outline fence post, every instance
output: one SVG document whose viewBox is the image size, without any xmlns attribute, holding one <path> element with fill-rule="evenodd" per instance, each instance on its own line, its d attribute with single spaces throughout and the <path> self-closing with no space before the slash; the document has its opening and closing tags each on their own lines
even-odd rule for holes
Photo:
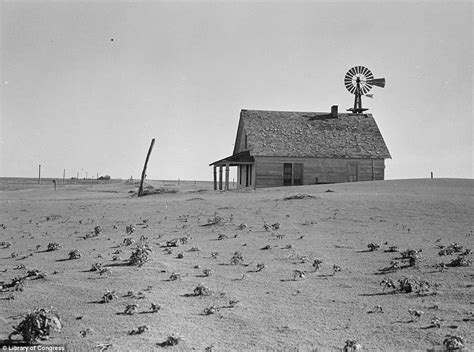
<svg viewBox="0 0 474 352">
<path fill-rule="evenodd" d="M 155 141 L 155 139 L 153 138 L 150 145 L 147 155 L 142 173 L 141 180 L 138 192 L 138 197 L 144 196 L 143 195 L 143 186 L 144 180 L 146 176 L 146 170 L 150 155 L 154 145 Z"/>
</svg>

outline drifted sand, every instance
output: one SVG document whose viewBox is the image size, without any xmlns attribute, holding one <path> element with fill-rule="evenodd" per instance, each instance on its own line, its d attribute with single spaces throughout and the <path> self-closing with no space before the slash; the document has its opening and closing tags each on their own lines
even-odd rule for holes
<svg viewBox="0 0 474 352">
<path fill-rule="evenodd" d="M 457 179 L 418 179 L 221 192 L 211 191 L 209 183 L 167 183 L 165 189 L 178 189 L 177 193 L 156 194 L 141 198 L 131 197 L 128 191 L 136 189 L 136 184 L 121 182 L 59 186 L 55 193 L 51 184 L 39 186 L 4 187 L 0 194 L 0 221 L 7 229 L 0 228 L 0 242 L 12 242 L 11 248 L 0 249 L 0 281 L 6 283 L 32 269 L 39 269 L 47 274 L 46 279 L 26 280 L 24 292 L 14 292 L 14 300 L 7 300 L 9 292 L 0 293 L 0 339 L 5 339 L 20 319 L 18 315 L 38 307 L 53 307 L 62 319 L 64 329 L 42 344 L 66 344 L 69 350 L 91 351 L 99 343 L 111 343 L 110 351 L 146 351 L 163 348 L 156 345 L 175 332 L 184 339 L 169 351 L 203 350 L 211 345 L 214 351 L 325 351 L 340 350 L 348 339 L 355 339 L 368 351 L 425 351 L 430 348 L 440 349 L 446 334 L 464 336 L 467 350 L 474 350 L 473 323 L 473 267 L 457 267 L 441 272 L 434 266 L 441 262 L 447 263 L 457 256 L 438 256 L 439 246 L 455 242 L 473 250 L 474 181 Z M 435 295 L 393 293 L 378 284 L 385 278 L 396 281 L 404 276 L 441 284 Z M 417 266 L 386 273 L 382 272 L 399 253 L 384 252 L 391 245 L 401 249 L 422 249 L 422 258 Z M 125 265 L 135 245 L 121 246 L 124 238 L 131 236 L 137 243 L 142 235 L 153 250 L 148 262 L 140 268 Z M 162 246 L 170 239 L 189 236 L 188 242 L 167 254 Z M 210 297 L 194 297 L 190 295 L 200 282 L 214 291 Z M 211 315 L 202 314 L 206 306 L 228 306 L 229 300 L 240 301 L 234 308 L 223 308 Z M 96 261 L 110 268 L 111 274 L 102 276 L 89 270 Z M 106 304 L 98 303 L 107 290 L 116 291 L 118 298 Z M 240 251 L 246 265 L 229 265 L 235 251 Z M 137 315 L 122 315 L 126 304 L 139 304 Z M 145 324 L 150 329 L 142 334 L 130 336 L 128 332 Z M 123 297 L 131 290 L 144 292 L 145 299 Z M 79 260 L 68 260 L 68 253 L 75 248 L 83 255 Z M 57 251 L 45 252 L 49 242 L 58 242 L 63 246 Z M 407 309 L 424 311 L 420 318 L 412 321 Z M 99 225 L 103 231 L 98 237 L 83 239 Z M 164 306 L 158 313 L 147 313 L 152 302 Z M 307 277 L 292 280 L 295 268 L 305 272 Z M 429 327 L 434 316 L 442 319 L 441 328 Z M 369 242 L 381 244 L 379 251 L 366 251 Z M 318 272 L 312 272 L 314 258 L 323 261 Z M 222 217 L 221 224 L 202 226 L 215 217 Z M 280 223 L 279 229 L 264 230 L 264 224 Z M 125 234 L 127 225 L 134 225 L 137 229 L 132 235 Z M 170 281 L 170 273 L 179 273 L 182 280 Z M 205 277 L 201 274 L 205 268 L 213 269 L 212 275 Z M 376 306 L 382 307 L 384 313 L 369 313 Z M 301 199 L 283 200 L 293 195 L 307 195 Z M 122 250 L 117 261 L 111 259 L 118 248 Z M 151 186 L 162 187 L 164 182 L 150 181 Z M 258 263 L 265 263 L 263 271 L 255 272 Z M 343 269 L 333 275 L 333 264 Z M 79 332 L 86 329 L 91 329 L 84 338 Z M 26 269 L 14 269 L 23 263 Z M 188 251 L 197 246 L 201 251 Z"/>
</svg>

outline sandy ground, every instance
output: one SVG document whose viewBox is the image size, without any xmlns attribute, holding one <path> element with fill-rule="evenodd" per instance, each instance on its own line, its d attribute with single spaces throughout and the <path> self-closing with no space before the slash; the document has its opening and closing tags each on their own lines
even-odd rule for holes
<svg viewBox="0 0 474 352">
<path fill-rule="evenodd" d="M 66 344 L 69 350 L 100 351 L 99 344 L 111 344 L 108 351 L 142 351 L 166 349 L 157 345 L 175 333 L 182 338 L 178 345 L 165 348 L 170 351 L 279 351 L 341 351 L 347 339 L 354 339 L 367 351 L 411 351 L 442 350 L 445 335 L 463 335 L 467 351 L 474 351 L 473 322 L 473 266 L 438 269 L 435 264 L 449 262 L 458 255 L 438 256 L 439 246 L 455 243 L 473 249 L 473 180 L 420 179 L 221 192 L 211 191 L 211 183 L 170 183 L 150 180 L 149 185 L 180 191 L 138 198 L 129 195 L 137 186 L 126 182 L 60 185 L 55 193 L 50 183 L 40 186 L 3 184 L 0 193 L 0 242 L 11 242 L 11 247 L 0 249 L 0 284 L 5 284 L 35 268 L 47 274 L 44 279 L 26 279 L 23 292 L 0 292 L 0 339 L 4 339 L 21 320 L 19 315 L 38 307 L 53 307 L 62 319 L 63 329 L 42 345 Z M 404 277 L 428 281 L 432 286 L 424 293 L 402 293 L 379 285 L 384 278 L 396 281 Z M 421 258 L 415 265 L 391 271 L 383 271 L 393 260 L 402 263 L 399 252 L 385 252 L 391 246 L 398 246 L 399 250 L 422 249 Z M 153 249 L 148 261 L 141 268 L 126 264 L 140 239 Z M 166 241 L 188 236 L 188 242 L 167 252 Z M 200 282 L 212 291 L 210 296 L 194 296 L 193 291 Z M 92 264 L 98 262 L 111 271 L 102 275 L 90 271 Z M 116 292 L 117 298 L 108 303 L 99 303 L 107 290 Z M 244 265 L 231 265 L 231 258 L 236 251 L 241 253 Z M 138 313 L 131 315 L 122 314 L 128 304 L 138 304 Z M 82 255 L 81 259 L 68 260 L 68 253 L 76 248 Z M 97 237 L 86 238 L 97 225 L 104 229 Z M 59 251 L 45 251 L 50 242 L 61 243 Z M 142 334 L 128 335 L 143 324 L 150 329 Z M 163 305 L 157 313 L 149 313 L 151 303 Z M 411 318 L 408 309 L 423 311 L 419 318 Z M 204 310 L 214 305 L 218 308 L 214 314 L 204 315 Z M 370 242 L 381 245 L 377 251 L 367 251 Z M 440 318 L 440 327 L 431 326 L 432 317 Z M 323 262 L 315 272 L 312 264 L 316 258 Z M 129 236 L 136 242 L 127 246 L 122 241 Z M 137 228 L 131 235 L 125 232 L 129 224 Z M 305 273 L 304 278 L 294 277 L 295 269 Z M 181 280 L 169 280 L 172 273 L 180 274 Z M 134 297 L 126 296 L 130 290 L 143 293 Z M 207 226 L 209 219 L 220 220 L 217 224 Z M 295 195 L 307 195 L 299 199 L 284 200 Z M 211 276 L 203 275 L 203 269 L 212 269 Z M 264 264 L 264 268 L 257 272 L 257 264 Z M 334 273 L 334 264 L 342 269 Z"/>
</svg>

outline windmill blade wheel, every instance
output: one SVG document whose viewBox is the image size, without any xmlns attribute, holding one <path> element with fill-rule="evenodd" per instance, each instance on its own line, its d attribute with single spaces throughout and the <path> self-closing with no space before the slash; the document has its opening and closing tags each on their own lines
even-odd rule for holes
<svg viewBox="0 0 474 352">
<path fill-rule="evenodd" d="M 384 79 L 375 79 L 371 71 L 365 67 L 361 66 L 355 66 L 348 70 L 345 76 L 344 81 L 346 88 L 351 94 L 355 94 L 357 86 L 357 80 L 359 80 L 360 89 L 363 95 L 367 94 L 371 89 L 373 85 L 381 86 L 383 80 L 383 84 L 386 84 Z"/>
</svg>

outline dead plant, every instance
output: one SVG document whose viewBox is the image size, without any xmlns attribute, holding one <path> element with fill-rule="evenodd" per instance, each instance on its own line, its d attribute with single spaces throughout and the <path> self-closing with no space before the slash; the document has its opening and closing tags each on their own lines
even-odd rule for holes
<svg viewBox="0 0 474 352">
<path fill-rule="evenodd" d="M 205 314 L 203 315 L 208 315 L 215 314 L 218 310 L 218 309 L 215 305 L 211 305 L 213 306 L 207 307 L 205 308 L 203 313 Z"/>
<path fill-rule="evenodd" d="M 129 335 L 136 335 L 141 334 L 149 330 L 148 326 L 144 325 L 142 326 L 140 326 L 136 329 L 138 330 L 131 330 L 129 333 Z"/>
<path fill-rule="evenodd" d="M 375 243 L 369 243 L 367 246 L 370 252 L 371 251 L 375 251 L 379 249 L 380 247 L 380 245 Z"/>
<path fill-rule="evenodd" d="M 315 259 L 312 264 L 313 268 L 314 268 L 314 272 L 318 271 L 320 267 L 320 266 L 323 262 L 319 259 Z"/>
<path fill-rule="evenodd" d="M 230 261 L 231 265 L 242 265 L 244 261 L 241 253 L 237 251 L 235 251 Z"/>
<path fill-rule="evenodd" d="M 137 313 L 138 309 L 138 304 L 131 304 L 127 305 L 124 311 L 124 314 L 127 315 L 132 315 L 136 313 Z"/>
<path fill-rule="evenodd" d="M 194 289 L 193 294 L 196 296 L 210 296 L 211 294 L 211 290 L 205 286 L 201 283 Z"/>
<path fill-rule="evenodd" d="M 68 255 L 69 256 L 69 260 L 80 259 L 82 255 L 81 254 L 77 249 L 73 249 L 75 250 L 70 251 Z"/>
<path fill-rule="evenodd" d="M 448 335 L 450 334 L 446 335 L 444 340 L 443 343 L 447 351 L 461 350 L 464 346 L 464 339 L 462 336 L 452 335 Z"/>
<path fill-rule="evenodd" d="M 207 269 L 203 269 L 203 275 L 207 277 L 211 275 L 212 275 L 213 272 L 212 269 L 206 268 Z"/>
<path fill-rule="evenodd" d="M 172 281 L 182 280 L 181 279 L 181 275 L 178 273 L 172 273 L 170 276 L 169 280 Z"/>
<path fill-rule="evenodd" d="M 15 327 L 13 332 L 8 337 L 9 341 L 13 335 L 21 335 L 23 341 L 29 345 L 33 344 L 39 340 L 44 340 L 49 338 L 52 331 L 61 331 L 62 325 L 59 316 L 51 309 L 37 308 L 32 312 L 27 313 L 22 321 Z"/>
<path fill-rule="evenodd" d="M 459 255 L 458 257 L 452 260 L 451 261 L 451 262 L 447 264 L 447 266 L 452 267 L 466 267 L 471 265 L 472 263 L 472 261 L 468 259 L 463 255 Z"/>
<path fill-rule="evenodd" d="M 145 264 L 149 259 L 149 255 L 152 251 L 150 247 L 146 244 L 142 243 L 140 243 L 137 247 L 132 253 L 130 258 L 129 259 L 129 265 L 135 266 L 139 266 L 139 267 Z"/>
<path fill-rule="evenodd" d="M 305 272 L 297 269 L 296 269 L 294 270 L 293 271 L 293 281 L 297 281 L 297 279 L 304 279 L 306 276 Z"/>
<path fill-rule="evenodd" d="M 398 252 L 399 250 L 398 246 L 391 246 L 386 250 L 384 251 L 386 252 Z"/>
<path fill-rule="evenodd" d="M 419 310 L 413 309 L 408 309 L 408 312 L 412 320 L 413 321 L 421 317 L 424 313 L 424 312 Z"/>
<path fill-rule="evenodd" d="M 130 235 L 131 234 L 134 232 L 135 232 L 136 229 L 134 225 L 129 225 L 127 226 L 126 227 L 126 233 Z"/>
<path fill-rule="evenodd" d="M 175 334 L 172 335 L 167 337 L 167 339 L 163 342 L 157 344 L 161 347 L 169 347 L 177 345 L 182 341 L 182 337 L 179 336 Z"/>
<path fill-rule="evenodd" d="M 380 283 L 383 287 L 383 291 L 387 288 L 397 289 L 394 283 L 391 279 L 383 279 Z"/>
<path fill-rule="evenodd" d="M 102 303 L 108 303 L 113 300 L 118 298 L 115 292 L 116 291 L 111 291 L 107 290 L 105 294 L 102 297 Z"/>
<path fill-rule="evenodd" d="M 224 221 L 224 218 L 218 215 L 217 212 L 215 212 L 214 217 L 207 220 L 207 224 L 201 225 L 202 226 L 222 225 Z"/>
<path fill-rule="evenodd" d="M 334 276 L 336 272 L 340 272 L 342 269 L 341 267 L 335 264 L 333 266 L 333 274 Z"/>
<path fill-rule="evenodd" d="M 373 307 L 373 309 L 368 313 L 384 313 L 383 308 L 381 306 L 377 305 Z"/>
<path fill-rule="evenodd" d="M 440 328 L 441 326 L 442 319 L 436 316 L 431 319 L 430 324 L 431 327 L 435 327 Z"/>
<path fill-rule="evenodd" d="M 150 311 L 153 313 L 157 313 L 158 311 L 162 309 L 162 305 L 153 303 L 151 303 Z"/>
<path fill-rule="evenodd" d="M 422 252 L 422 249 L 409 249 L 400 253 L 402 257 L 402 260 L 408 260 L 409 263 L 408 266 L 414 266 L 421 258 L 422 257 L 420 253 Z"/>
<path fill-rule="evenodd" d="M 49 243 L 47 249 L 47 251 L 53 251 L 57 250 L 62 246 L 58 243 L 52 242 L 54 243 Z"/>
<path fill-rule="evenodd" d="M 1 243 L 0 241 L 0 245 L 3 249 L 7 249 L 11 247 L 12 243 L 10 242 L 6 242 L 2 241 Z"/>
<path fill-rule="evenodd" d="M 28 270 L 26 274 L 25 278 L 30 278 L 41 279 L 46 277 L 46 274 L 37 269 L 31 269 L 33 270 Z"/>
<path fill-rule="evenodd" d="M 241 223 L 238 227 L 240 229 L 238 230 L 243 230 L 248 227 L 246 224 Z"/>
<path fill-rule="evenodd" d="M 122 245 L 127 246 L 129 246 L 136 242 L 135 241 L 133 238 L 128 237 L 123 239 Z"/>
<path fill-rule="evenodd" d="M 94 228 L 94 232 L 96 236 L 100 235 L 103 231 L 101 227 L 102 226 L 97 226 Z"/>
<path fill-rule="evenodd" d="M 345 345 L 343 348 L 343 352 L 349 352 L 362 351 L 362 346 L 355 340 L 346 340 Z"/>
</svg>

